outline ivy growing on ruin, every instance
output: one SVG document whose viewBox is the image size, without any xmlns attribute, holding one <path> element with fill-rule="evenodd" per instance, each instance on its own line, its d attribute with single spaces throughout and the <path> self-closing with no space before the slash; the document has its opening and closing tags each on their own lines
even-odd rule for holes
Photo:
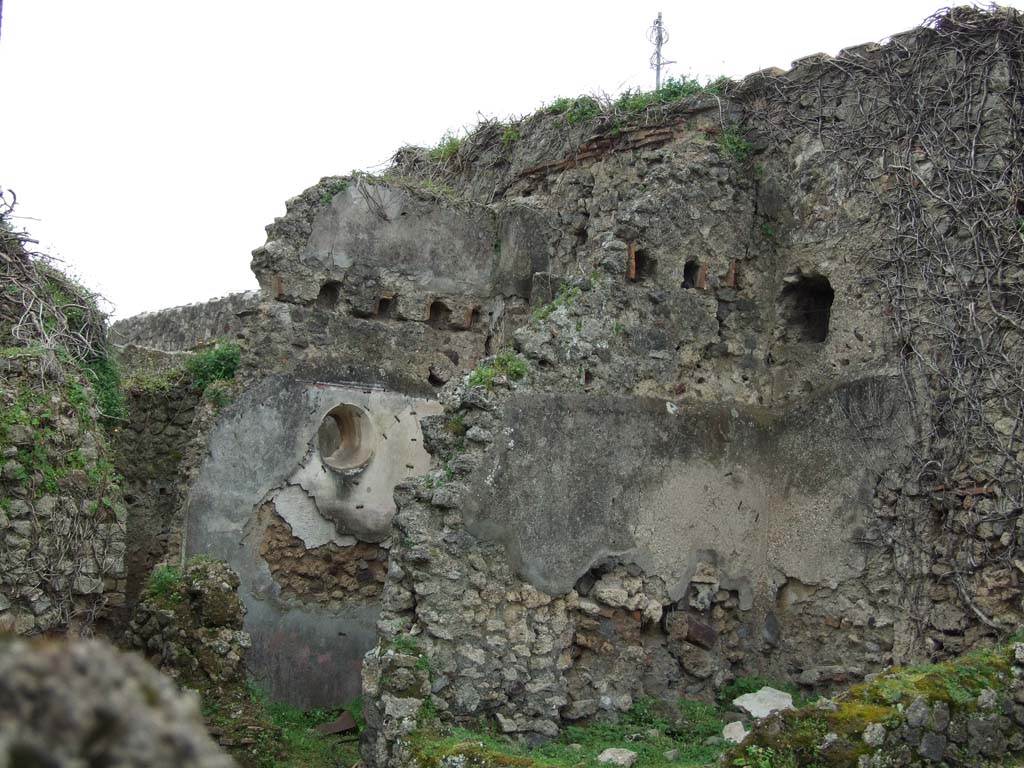
<svg viewBox="0 0 1024 768">
<path fill-rule="evenodd" d="M 1008 629 L 977 603 L 982 568 L 1008 579 L 1019 556 L 1024 467 L 1024 337 L 1024 165 L 1022 161 L 1024 26 L 1017 10 L 959 8 L 932 16 L 921 29 L 894 38 L 890 45 L 861 47 L 838 56 L 804 60 L 791 74 L 765 76 L 752 119 L 778 140 L 805 130 L 817 137 L 828 156 L 851 170 L 860 194 L 882 194 L 885 248 L 865 267 L 865 279 L 886 301 L 918 436 L 910 481 L 897 495 L 894 546 L 897 567 L 904 573 L 908 609 L 931 564 L 944 560 L 949 570 L 940 577 L 954 584 L 969 612 L 991 629 Z M 940 534 L 934 549 L 926 545 L 928 529 Z"/>
</svg>

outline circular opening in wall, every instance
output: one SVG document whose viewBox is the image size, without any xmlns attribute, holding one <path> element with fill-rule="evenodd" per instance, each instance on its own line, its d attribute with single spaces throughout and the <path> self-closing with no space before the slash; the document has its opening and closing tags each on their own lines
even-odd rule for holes
<svg viewBox="0 0 1024 768">
<path fill-rule="evenodd" d="M 365 466 L 372 456 L 375 448 L 375 434 L 371 416 L 366 410 L 351 404 L 340 404 L 327 413 L 318 429 L 318 447 L 323 462 L 332 469 L 342 471 L 360 469 Z"/>
</svg>

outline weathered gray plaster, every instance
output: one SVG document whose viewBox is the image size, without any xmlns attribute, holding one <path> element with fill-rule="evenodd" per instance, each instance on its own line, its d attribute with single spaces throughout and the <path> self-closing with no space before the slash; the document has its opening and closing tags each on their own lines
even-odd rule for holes
<svg viewBox="0 0 1024 768">
<path fill-rule="evenodd" d="M 240 574 L 240 592 L 247 609 L 245 628 L 253 636 L 251 671 L 272 696 L 303 706 L 335 705 L 359 695 L 359 661 L 374 641 L 378 606 L 354 605 L 337 610 L 319 609 L 284 599 L 259 551 L 267 521 L 258 511 L 262 502 L 281 495 L 292 526 L 307 537 L 307 547 L 326 539 L 325 519 L 318 515 L 296 522 L 298 514 L 314 515 L 316 504 L 303 504 L 295 494 L 298 479 L 307 477 L 299 467 L 319 464 L 315 437 L 323 415 L 340 402 L 354 402 L 395 422 L 396 415 L 405 422 L 393 432 L 403 437 L 392 454 L 389 441 L 382 440 L 364 475 L 373 478 L 372 500 L 387 499 L 396 480 L 421 472 L 423 458 L 415 456 L 415 449 L 427 457 L 417 440 L 419 415 L 439 411 L 437 402 L 378 389 L 375 381 L 359 388 L 322 381 L 305 381 L 283 376 L 271 376 L 251 388 L 223 412 L 209 439 L 209 452 L 187 502 L 186 555 L 205 554 L 226 560 Z M 391 520 L 382 503 L 376 510 L 386 516 L 378 524 L 388 526 Z M 322 499 L 328 500 L 327 488 L 315 486 Z M 329 469 L 316 467 L 325 476 Z"/>
<path fill-rule="evenodd" d="M 476 474 L 463 504 L 467 525 L 474 534 L 504 543 L 521 576 L 550 594 L 565 594 L 591 566 L 610 556 L 636 562 L 679 594 L 699 561 L 711 558 L 738 590 L 772 599 L 785 574 L 807 583 L 834 584 L 856 576 L 863 570 L 862 525 L 879 472 L 902 459 L 901 446 L 908 445 L 894 379 L 874 378 L 845 385 L 779 415 L 749 407 L 684 406 L 672 413 L 664 401 L 614 396 L 539 394 L 512 397 L 505 409 L 503 427 L 483 467 Z"/>
<path fill-rule="evenodd" d="M 329 205 L 315 215 L 308 241 L 301 254 L 302 259 L 328 268 L 387 274 L 412 281 L 422 289 L 447 294 L 490 293 L 496 262 L 496 227 L 492 214 L 482 208 L 466 210 L 442 207 L 415 198 L 404 191 L 383 185 L 353 185 L 334 197 Z"/>
<path fill-rule="evenodd" d="M 289 478 L 289 483 L 299 486 L 314 498 L 321 515 L 335 522 L 339 534 L 356 536 L 364 541 L 379 542 L 389 535 L 391 521 L 396 510 L 392 490 L 401 479 L 426 473 L 430 466 L 430 456 L 423 448 L 418 419 L 422 416 L 438 414 L 443 410 L 439 403 L 405 397 L 389 392 L 352 390 L 344 393 L 337 402 L 328 398 L 321 401 L 321 421 L 327 412 L 341 401 L 362 407 L 372 424 L 372 434 L 375 439 L 374 451 L 365 467 L 360 470 L 342 473 L 325 466 L 315 444 L 302 463 Z"/>
</svg>

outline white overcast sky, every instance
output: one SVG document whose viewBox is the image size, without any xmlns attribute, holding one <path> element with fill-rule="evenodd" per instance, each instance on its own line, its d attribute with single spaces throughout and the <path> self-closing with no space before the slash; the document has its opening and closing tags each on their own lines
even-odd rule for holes
<svg viewBox="0 0 1024 768">
<path fill-rule="evenodd" d="M 941 0 L 775 1 L 686 2 L 668 0 L 464 2 L 344 2 L 334 0 L 4 0 L 0 52 L 4 107 L 0 124 L 0 185 L 18 193 L 21 223 L 88 285 L 108 298 L 116 318 L 256 287 L 249 269 L 250 251 L 265 242 L 264 226 L 284 212 L 284 201 L 327 175 L 378 168 L 402 144 L 434 144 L 445 131 L 474 126 L 479 116 L 523 115 L 558 96 L 653 85 L 646 31 L 660 9 L 669 32 L 670 75 L 737 77 L 819 51 L 830 53 L 914 27 L 941 5 Z"/>
</svg>

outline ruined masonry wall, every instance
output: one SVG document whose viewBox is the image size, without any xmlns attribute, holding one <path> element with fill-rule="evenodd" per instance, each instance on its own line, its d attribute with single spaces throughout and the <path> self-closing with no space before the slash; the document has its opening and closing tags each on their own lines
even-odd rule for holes
<svg viewBox="0 0 1024 768">
<path fill-rule="evenodd" d="M 365 685 L 372 702 L 364 758 L 372 765 L 402 765 L 408 757 L 403 741 L 424 701 L 450 721 L 492 714 L 504 732 L 551 734 L 562 720 L 621 712 L 639 695 L 709 694 L 736 674 L 769 673 L 816 689 L 848 682 L 893 662 L 944 657 L 1014 630 L 1022 621 L 1018 534 L 1022 524 L 1020 393 L 1005 384 L 1020 377 L 1023 275 L 1019 261 L 1020 177 L 1008 172 L 1021 151 L 1018 59 L 1024 28 L 1015 11 L 958 9 L 888 43 L 799 60 L 790 72 L 758 72 L 732 90 L 753 146 L 746 179 L 722 163 L 719 191 L 707 175 L 692 227 L 657 208 L 695 157 L 682 159 L 669 137 L 659 149 L 616 155 L 582 152 L 579 164 L 550 163 L 516 176 L 514 156 L 538 145 L 527 138 L 508 164 L 484 162 L 500 152 L 492 135 L 472 140 L 447 180 L 474 196 L 496 190 L 557 206 L 574 199 L 579 216 L 560 215 L 565 239 L 556 240 L 553 265 L 574 258 L 584 273 L 513 335 L 531 374 L 507 395 L 449 389 L 447 418 L 465 431 L 463 441 L 428 433 L 447 472 L 403 489 L 381 623 L 382 646 L 366 658 Z M 606 428 L 581 414 L 601 393 L 664 397 L 664 413 L 700 414 L 693 399 L 732 410 L 723 420 L 707 419 L 706 434 L 721 434 L 726 446 L 709 470 L 692 456 L 663 472 L 672 451 L 650 446 L 675 430 L 667 416 L 639 442 L 616 422 L 617 411 L 606 402 Z M 957 235 L 958 209 L 941 204 L 969 189 L 985 204 L 975 215 L 988 240 Z M 674 515 L 659 519 L 650 477 L 698 478 L 678 485 Z M 844 439 L 873 456 L 846 472 L 823 457 Z M 692 325 L 680 344 L 677 307 L 692 300 L 690 318 L 715 305 L 715 325 Z M 603 189 L 612 173 L 658 183 L 659 196 L 620 183 L 617 199 Z M 522 416 L 556 392 L 584 398 L 549 406 L 540 427 Z M 767 494 L 735 498 L 750 483 L 738 469 L 768 472 Z M 758 442 L 741 428 L 747 412 L 765 431 L 757 461 L 743 453 Z M 716 233 L 717 213 L 750 226 L 749 237 Z M 988 348 L 976 349 L 965 318 L 981 323 Z M 408 154 L 404 167 L 411 174 L 430 170 L 427 158 Z M 697 524 L 686 515 L 702 483 L 715 491 L 697 503 Z M 802 417 L 808 403 L 832 401 L 819 420 Z M 929 127 L 922 146 L 907 138 L 910 124 Z M 745 550 L 760 543 L 767 554 L 767 570 Z M 947 104 L 966 105 L 969 120 L 942 112 Z M 659 561 L 659 541 L 674 551 L 675 563 Z M 709 267 L 687 280 L 688 260 Z M 931 274 L 937 259 L 956 280 Z M 680 527 L 689 543 L 668 546 Z M 964 355 L 971 365 L 945 374 Z M 749 529 L 731 529 L 748 514 Z"/>
<path fill-rule="evenodd" d="M 220 338 L 234 338 L 243 327 L 245 315 L 253 311 L 258 303 L 258 292 L 246 291 L 200 303 L 186 305 L 138 315 L 113 323 L 110 332 L 111 341 L 117 345 L 133 345 L 166 351 L 184 351 L 192 349 L 200 343 Z"/>
</svg>

